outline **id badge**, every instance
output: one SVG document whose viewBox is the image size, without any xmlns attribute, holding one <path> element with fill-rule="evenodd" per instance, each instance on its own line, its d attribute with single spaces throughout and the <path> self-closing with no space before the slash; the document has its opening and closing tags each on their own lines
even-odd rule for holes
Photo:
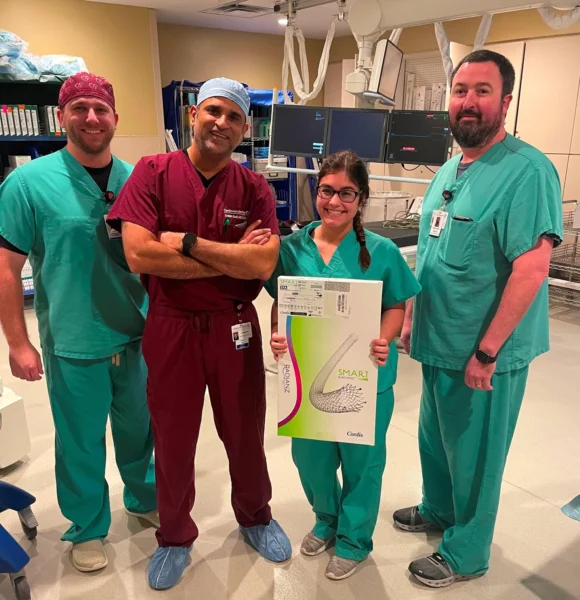
<svg viewBox="0 0 580 600">
<path fill-rule="evenodd" d="M 112 227 L 111 227 L 107 221 L 107 216 L 106 214 L 104 218 L 105 220 L 105 224 L 107 229 L 107 233 L 110 240 L 114 239 L 118 239 L 122 238 L 122 234 L 118 231 Z"/>
<path fill-rule="evenodd" d="M 253 337 L 251 322 L 245 322 L 247 323 L 242 323 L 232 326 L 232 340 L 235 344 L 237 350 L 244 349 L 249 347 L 249 340 Z"/>
<path fill-rule="evenodd" d="M 433 237 L 440 237 L 441 233 L 444 229 L 448 218 L 448 212 L 440 210 L 436 210 L 432 212 L 431 226 L 429 235 Z"/>
</svg>

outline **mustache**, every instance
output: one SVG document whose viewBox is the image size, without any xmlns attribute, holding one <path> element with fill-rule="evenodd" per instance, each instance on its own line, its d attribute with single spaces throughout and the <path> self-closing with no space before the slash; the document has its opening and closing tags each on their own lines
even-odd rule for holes
<svg viewBox="0 0 580 600">
<path fill-rule="evenodd" d="M 477 118 L 479 120 L 481 120 L 481 113 L 475 111 L 469 110 L 463 110 L 457 113 L 456 119 L 459 121 L 462 117 L 469 116 Z"/>
</svg>

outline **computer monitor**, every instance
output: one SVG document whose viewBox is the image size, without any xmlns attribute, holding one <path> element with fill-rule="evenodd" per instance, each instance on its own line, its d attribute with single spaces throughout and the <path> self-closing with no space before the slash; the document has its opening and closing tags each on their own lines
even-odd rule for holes
<svg viewBox="0 0 580 600">
<path fill-rule="evenodd" d="M 448 112 L 443 111 L 392 111 L 391 122 L 387 148 L 387 163 L 441 166 L 448 160 L 448 156 L 451 137 Z"/>
<path fill-rule="evenodd" d="M 328 134 L 327 153 L 329 155 L 342 150 L 353 150 L 362 160 L 372 162 L 384 162 L 385 145 L 390 113 L 386 110 L 364 109 L 344 109 L 332 108 L 330 112 L 330 121 Z"/>
<path fill-rule="evenodd" d="M 403 52 L 389 40 L 382 40 L 377 43 L 368 91 L 379 94 L 394 102 L 403 60 Z"/>
<path fill-rule="evenodd" d="M 326 156 L 326 143 L 330 108 L 292 105 L 274 105 L 273 112 L 270 153 L 280 155 L 322 158 Z"/>
</svg>

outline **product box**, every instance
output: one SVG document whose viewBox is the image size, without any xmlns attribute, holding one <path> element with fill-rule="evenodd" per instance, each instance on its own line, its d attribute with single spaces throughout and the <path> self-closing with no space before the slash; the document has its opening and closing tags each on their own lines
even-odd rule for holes
<svg viewBox="0 0 580 600">
<path fill-rule="evenodd" d="M 2 108 L 2 117 L 5 131 L 8 131 L 10 136 L 15 136 L 16 132 L 12 108 L 11 106 L 4 105 Z M 4 118 L 6 118 L 6 123 L 4 123 Z"/>
<path fill-rule="evenodd" d="M 7 108 L 5 105 L 1 105 L 0 108 L 0 121 L 2 122 L 3 134 L 4 136 L 8 136 L 12 135 L 10 131 L 8 121 Z"/>
<path fill-rule="evenodd" d="M 29 105 L 25 105 L 25 116 L 27 127 L 29 137 L 30 136 L 35 136 L 32 120 L 31 109 Z"/>
<path fill-rule="evenodd" d="M 404 103 L 404 110 L 413 110 L 415 81 L 416 77 L 414 73 L 408 72 L 406 74 L 406 81 Z"/>
<path fill-rule="evenodd" d="M 369 445 L 375 444 L 376 401 L 378 376 L 378 368 L 370 353 L 370 342 L 380 336 L 382 282 L 353 280 L 298 277 L 279 277 L 278 284 L 279 333 L 287 337 L 288 351 L 278 359 L 278 435 L 301 438 Z"/>
<path fill-rule="evenodd" d="M 26 119 L 25 105 L 18 105 L 18 111 L 21 127 L 22 135 L 25 136 L 31 135 L 30 133 L 29 135 Z"/>
<path fill-rule="evenodd" d="M 32 160 L 31 156 L 25 155 L 9 155 L 8 160 L 9 166 L 14 169 L 19 167 L 28 162 Z"/>
<path fill-rule="evenodd" d="M 431 100 L 432 88 L 425 86 L 417 86 L 415 89 L 414 110 L 431 110 Z"/>
<path fill-rule="evenodd" d="M 52 109 L 52 107 L 48 106 L 44 106 L 42 109 L 42 121 L 44 124 L 46 131 L 47 136 L 55 136 L 56 134 L 54 119 L 54 115 Z"/>
<path fill-rule="evenodd" d="M 40 136 L 39 116 L 38 107 L 37 105 L 31 105 L 29 106 L 31 113 L 33 130 L 34 136 Z"/>
<path fill-rule="evenodd" d="M 53 106 L 52 109 L 54 117 L 54 121 L 55 125 L 56 135 L 65 135 L 65 130 L 60 124 L 60 122 L 58 118 L 58 106 Z"/>
<path fill-rule="evenodd" d="M 18 106 L 15 105 L 10 107 L 12 111 L 13 120 L 15 128 L 15 135 L 18 136 L 22 136 L 22 132 L 19 113 Z"/>
<path fill-rule="evenodd" d="M 431 105 L 429 109 L 436 111 L 440 111 L 444 110 L 445 92 L 446 86 L 442 83 L 437 83 L 432 85 Z"/>
</svg>

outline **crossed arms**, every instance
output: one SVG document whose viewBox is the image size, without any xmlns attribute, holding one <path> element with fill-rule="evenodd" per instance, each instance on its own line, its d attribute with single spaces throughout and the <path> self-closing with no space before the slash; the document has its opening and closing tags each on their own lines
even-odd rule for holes
<svg viewBox="0 0 580 600">
<path fill-rule="evenodd" d="M 193 279 L 217 277 L 224 275 L 239 279 L 252 280 L 256 279 L 267 280 L 273 272 L 277 262 L 280 243 L 279 237 L 271 234 L 270 229 L 257 229 L 261 222 L 257 221 L 248 227 L 242 239 L 236 244 L 214 242 L 200 238 L 191 250 L 191 256 L 182 255 L 182 241 L 185 234 L 172 232 L 162 232 L 157 236 L 139 225 L 124 221 L 122 228 L 124 248 L 127 261 L 132 273 L 145 274 L 171 279 Z"/>
</svg>

